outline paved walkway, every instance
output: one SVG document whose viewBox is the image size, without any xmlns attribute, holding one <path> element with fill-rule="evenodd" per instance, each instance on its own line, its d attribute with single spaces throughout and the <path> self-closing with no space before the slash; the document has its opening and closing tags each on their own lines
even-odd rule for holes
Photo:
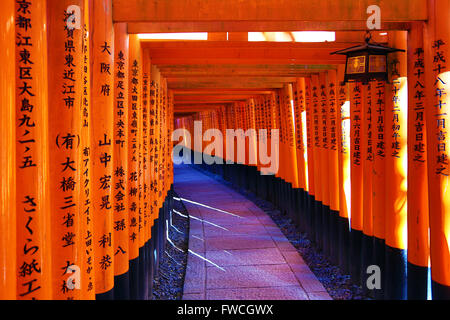
<svg viewBox="0 0 450 320">
<path fill-rule="evenodd" d="M 190 225 L 189 252 L 183 299 L 188 300 L 286 300 L 331 299 L 322 285 L 317 279 L 294 248 L 267 214 L 242 195 L 204 174 L 188 166 L 175 166 L 175 190 L 182 200 L 190 216 Z"/>
</svg>

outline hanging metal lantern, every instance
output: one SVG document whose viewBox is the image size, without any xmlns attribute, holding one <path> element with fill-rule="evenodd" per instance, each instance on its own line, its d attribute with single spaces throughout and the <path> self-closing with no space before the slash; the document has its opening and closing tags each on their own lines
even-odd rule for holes
<svg viewBox="0 0 450 320">
<path fill-rule="evenodd" d="M 341 50 L 331 53 L 332 54 L 336 54 L 347 55 L 344 82 L 345 84 L 349 81 L 358 81 L 366 84 L 372 80 L 382 80 L 388 82 L 387 55 L 394 52 L 405 52 L 405 50 L 388 47 L 383 45 L 370 42 L 371 38 L 370 32 L 367 34 L 364 44 Z"/>
</svg>

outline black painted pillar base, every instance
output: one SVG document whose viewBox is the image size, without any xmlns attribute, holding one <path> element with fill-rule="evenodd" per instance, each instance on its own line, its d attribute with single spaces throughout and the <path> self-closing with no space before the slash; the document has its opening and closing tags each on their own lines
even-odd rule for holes
<svg viewBox="0 0 450 320">
<path fill-rule="evenodd" d="M 138 300 L 145 300 L 148 295 L 148 291 L 146 291 L 147 287 L 146 276 L 146 269 L 145 248 L 144 246 L 140 248 L 139 249 L 139 296 Z"/>
<path fill-rule="evenodd" d="M 385 299 L 385 289 L 384 285 L 385 281 L 384 280 L 386 276 L 385 273 L 386 268 L 385 267 L 385 258 L 386 254 L 385 253 L 386 249 L 385 240 L 380 238 L 374 237 L 373 242 L 373 258 L 374 264 L 380 267 L 381 273 L 381 281 L 382 285 L 380 290 L 376 289 L 373 290 L 373 294 L 376 300 L 381 300 Z"/>
<path fill-rule="evenodd" d="M 386 244 L 385 267 L 385 279 L 384 283 L 385 287 L 385 298 L 388 300 L 405 300 L 407 297 L 407 284 L 406 269 L 407 267 L 406 250 L 391 247 Z"/>
<path fill-rule="evenodd" d="M 133 300 L 138 300 L 139 298 L 139 257 L 136 258 L 129 261 L 129 271 L 130 291 L 130 299 Z"/>
<path fill-rule="evenodd" d="M 431 282 L 432 288 L 432 296 L 433 300 L 450 300 L 450 286 L 443 285 L 437 282 L 432 280 L 432 284 Z"/>
<path fill-rule="evenodd" d="M 428 280 L 428 267 L 419 266 L 408 262 L 407 265 L 407 300 L 427 300 Z"/>
<path fill-rule="evenodd" d="M 329 205 L 327 205 L 323 204 L 322 209 L 322 237 L 323 251 L 325 256 L 329 258 L 331 255 L 331 247 L 330 241 L 331 243 L 330 232 L 330 219 L 331 211 Z"/>
<path fill-rule="evenodd" d="M 98 294 L 97 293 L 95 299 L 98 300 L 102 301 L 103 300 L 114 300 L 114 288 L 104 293 Z"/>
<path fill-rule="evenodd" d="M 373 249 L 374 241 L 372 236 L 369 236 L 363 233 L 362 238 L 361 262 L 361 270 L 362 288 L 364 293 L 373 297 L 373 290 L 368 288 L 366 283 L 368 278 L 371 274 L 368 274 L 367 271 L 369 266 L 374 265 L 373 256 Z"/>
<path fill-rule="evenodd" d="M 330 245 L 330 259 L 333 264 L 338 265 L 339 259 L 339 245 L 340 245 L 338 236 L 339 234 L 339 220 L 338 222 L 339 213 L 338 211 L 332 210 L 330 209 L 329 223 Z"/>
<path fill-rule="evenodd" d="M 342 270 L 346 274 L 350 274 L 350 233 L 349 222 L 348 218 L 345 218 L 340 216 L 336 219 L 338 219 L 338 239 L 339 245 L 338 264 Z"/>
<path fill-rule="evenodd" d="M 293 189 L 294 195 L 293 193 L 294 203 L 294 222 L 300 232 L 304 232 L 304 225 L 305 221 L 304 212 L 302 208 L 303 202 L 303 189 L 296 188 L 298 189 Z"/>
<path fill-rule="evenodd" d="M 130 280 L 129 273 L 128 271 L 124 273 L 125 274 L 115 276 L 114 279 L 114 300 L 129 300 L 130 298 Z"/>
<path fill-rule="evenodd" d="M 317 247 L 321 250 L 323 250 L 323 220 L 322 216 L 323 210 L 323 205 L 321 201 L 315 201 L 314 212 L 314 216 L 315 236 L 315 240 Z"/>
<path fill-rule="evenodd" d="M 155 248 L 155 238 L 156 238 L 154 226 L 152 226 L 151 231 L 151 235 L 149 253 L 149 257 L 148 255 L 150 266 L 149 285 L 149 293 L 151 298 L 153 295 L 153 291 L 154 287 L 153 286 L 154 276 L 155 262 L 156 264 L 154 252 Z"/>
<path fill-rule="evenodd" d="M 354 283 L 358 285 L 362 285 L 361 276 L 361 259 L 362 241 L 363 233 L 359 230 L 351 229 L 350 236 L 350 274 L 352 279 Z"/>
<path fill-rule="evenodd" d="M 306 210 L 307 220 L 307 231 L 310 240 L 314 240 L 315 238 L 315 226 L 314 222 L 315 206 L 316 201 L 315 200 L 315 196 L 308 193 L 307 194 Z"/>
</svg>

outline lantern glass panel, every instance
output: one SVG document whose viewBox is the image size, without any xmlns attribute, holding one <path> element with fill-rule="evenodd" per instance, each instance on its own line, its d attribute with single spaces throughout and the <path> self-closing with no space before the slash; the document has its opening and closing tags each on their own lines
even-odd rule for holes
<svg viewBox="0 0 450 320">
<path fill-rule="evenodd" d="M 347 74 L 356 74 L 365 73 L 366 61 L 366 56 L 357 56 L 353 57 L 348 57 L 347 64 Z"/>
<path fill-rule="evenodd" d="M 369 72 L 372 73 L 381 73 L 386 72 L 386 56 L 382 55 L 370 55 L 369 58 Z"/>
</svg>

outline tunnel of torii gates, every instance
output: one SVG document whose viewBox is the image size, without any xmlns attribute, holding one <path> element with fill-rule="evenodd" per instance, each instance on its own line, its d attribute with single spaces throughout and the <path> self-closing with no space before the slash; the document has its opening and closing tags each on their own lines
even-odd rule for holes
<svg viewBox="0 0 450 320">
<path fill-rule="evenodd" d="M 192 131 L 195 120 L 203 120 L 202 129 L 269 129 L 267 144 L 271 141 L 270 129 L 279 129 L 279 170 L 272 175 L 259 175 L 264 166 L 254 147 L 244 160 L 224 159 L 235 164 L 203 166 L 268 199 L 285 211 L 331 260 L 349 274 L 355 283 L 363 284 L 367 278 L 367 266 L 379 266 L 382 277 L 381 289 L 374 290 L 375 299 L 450 299 L 450 255 L 449 120 L 450 5 L 450 0 L 359 0 L 271 1 L 207 0 L 202 1 L 74 0 L 1 0 L 0 5 L 1 116 L 0 167 L 0 299 L 147 299 L 165 238 L 166 218 L 171 206 L 173 171 L 171 132 L 178 127 Z M 361 43 L 366 30 L 367 8 L 374 3 L 381 8 L 381 29 L 372 32 L 373 40 L 407 51 L 389 54 L 389 81 L 343 83 L 345 57 L 329 53 Z M 304 30 L 335 31 L 336 41 L 317 43 L 277 42 L 248 42 L 248 32 L 291 32 Z M 207 41 L 162 41 L 142 40 L 138 33 L 209 32 Z M 81 9 L 71 22 L 76 28 L 68 28 L 67 8 L 73 4 Z M 70 274 L 80 275 L 80 287 L 66 285 Z M 226 158 L 226 150 L 211 150 L 217 158 Z M 253 146 L 254 138 L 246 138 L 246 146 Z M 207 141 L 191 152 L 201 152 Z M 250 156 L 256 156 L 256 164 L 250 162 Z"/>
</svg>

